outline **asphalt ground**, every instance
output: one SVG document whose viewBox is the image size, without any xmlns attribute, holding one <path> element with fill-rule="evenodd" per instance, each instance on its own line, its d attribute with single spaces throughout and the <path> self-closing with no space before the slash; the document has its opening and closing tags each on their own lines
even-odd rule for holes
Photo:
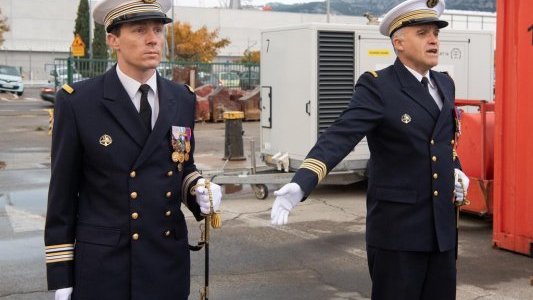
<svg viewBox="0 0 533 300">
<path fill-rule="evenodd" d="M 269 225 L 269 216 L 274 196 L 258 201 L 249 185 L 242 185 L 240 191 L 223 196 L 222 229 L 211 230 L 210 289 L 209 299 L 253 299 L 262 300 L 285 299 L 289 300 L 306 299 L 316 300 L 369 299 L 371 282 L 368 274 L 364 239 L 365 223 L 365 182 L 346 186 L 319 186 L 308 200 L 298 206 L 291 215 L 287 226 L 275 227 Z M 52 108 L 49 103 L 39 100 L 38 91 L 29 89 L 21 98 L 13 99 L 7 94 L 0 94 L 0 162 L 0 201 L 0 299 L 53 299 L 53 293 L 46 291 L 43 234 L 47 188 L 50 172 L 50 163 L 47 109 Z M 492 225 L 490 220 L 462 214 L 460 224 L 457 299 L 533 299 L 533 258 L 492 247 Z M 206 172 L 225 172 L 250 166 L 249 141 L 256 140 L 255 147 L 259 148 L 259 122 L 245 122 L 243 139 L 248 160 L 226 163 L 222 158 L 224 154 L 224 123 L 197 123 L 195 132 L 197 144 L 195 159 L 199 168 Z M 204 252 L 191 253 L 191 299 L 198 299 L 198 291 L 203 283 Z M 187 213 L 190 243 L 195 243 L 199 236 L 199 224 Z M 268 185 L 269 190 L 273 192 L 278 186 Z"/>
</svg>

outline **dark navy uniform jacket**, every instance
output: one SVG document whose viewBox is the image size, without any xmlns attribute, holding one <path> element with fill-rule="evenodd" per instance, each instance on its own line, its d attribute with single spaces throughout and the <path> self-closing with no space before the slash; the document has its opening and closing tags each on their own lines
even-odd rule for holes
<svg viewBox="0 0 533 300">
<path fill-rule="evenodd" d="M 192 130 L 194 126 L 195 96 L 186 86 L 176 84 L 158 76 L 157 80 L 160 109 L 157 120 L 151 133 L 145 126 L 113 68 L 101 76 L 74 84 L 70 94 L 64 91 L 58 92 L 55 105 L 55 116 L 52 141 L 52 167 L 45 232 L 48 284 L 49 290 L 73 286 L 72 299 L 187 299 L 189 292 L 190 262 L 186 223 L 180 207 L 184 204 L 201 220 L 200 209 L 189 190 L 200 177 L 194 164 L 194 138 L 188 161 L 180 169 L 171 159 L 171 126 L 188 127 Z"/>
<path fill-rule="evenodd" d="M 368 167 L 367 220 L 366 235 L 367 245 L 390 250 L 415 251 L 446 251 L 454 248 L 456 243 L 456 229 L 454 203 L 454 168 L 459 168 L 459 161 L 454 159 L 455 127 L 454 100 L 455 88 L 452 80 L 447 74 L 431 71 L 431 78 L 436 84 L 443 100 L 442 111 L 421 83 L 397 59 L 395 64 L 377 72 L 364 73 L 358 80 L 349 106 L 318 140 L 292 180 L 299 184 L 307 197 L 316 184 L 347 155 L 362 138 L 366 135 L 370 151 Z"/>
</svg>

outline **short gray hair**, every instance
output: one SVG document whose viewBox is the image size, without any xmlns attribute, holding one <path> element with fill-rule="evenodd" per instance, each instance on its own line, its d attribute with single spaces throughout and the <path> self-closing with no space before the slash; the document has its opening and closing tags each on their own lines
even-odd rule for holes
<svg viewBox="0 0 533 300">
<path fill-rule="evenodd" d="M 397 51 L 395 47 L 394 46 L 394 42 L 393 44 L 394 39 L 403 39 L 404 31 L 405 26 L 395 31 L 391 37 L 391 42 L 393 46 L 393 48 L 396 54 L 397 54 Z"/>
</svg>

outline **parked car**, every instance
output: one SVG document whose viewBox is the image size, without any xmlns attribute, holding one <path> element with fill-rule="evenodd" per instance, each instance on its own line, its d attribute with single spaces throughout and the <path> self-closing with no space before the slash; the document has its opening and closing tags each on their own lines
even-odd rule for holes
<svg viewBox="0 0 533 300">
<path fill-rule="evenodd" d="M 248 70 L 246 70 L 241 72 L 239 76 L 240 78 L 240 85 L 241 89 L 253 89 L 259 85 L 260 83 L 260 76 L 259 72 Z"/>
<path fill-rule="evenodd" d="M 237 73 L 233 72 L 219 72 L 221 73 L 214 74 L 216 79 L 218 79 L 222 86 L 224 86 L 230 88 L 235 88 L 240 87 L 240 79 Z"/>
<path fill-rule="evenodd" d="M 199 86 L 209 84 L 215 87 L 222 85 L 222 82 L 214 75 L 210 73 L 203 72 L 199 72 L 196 79 L 196 85 Z"/>
<path fill-rule="evenodd" d="M 0 91 L 4 91 L 11 92 L 15 93 L 20 96 L 24 93 L 24 86 L 19 68 L 12 66 L 4 65 L 0 65 Z"/>
<path fill-rule="evenodd" d="M 54 103 L 55 101 L 56 90 L 53 85 L 49 85 L 49 86 L 41 88 L 40 95 L 41 99 L 42 99 L 49 102 Z"/>
<path fill-rule="evenodd" d="M 160 76 L 167 79 L 172 80 L 173 76 L 173 70 L 172 66 L 168 65 L 159 65 L 157 68 L 157 70 Z"/>
<path fill-rule="evenodd" d="M 66 83 L 67 83 L 68 79 L 68 70 L 67 66 L 57 66 L 53 69 L 50 72 L 50 76 L 49 83 L 52 83 L 56 85 L 54 86 L 61 86 Z M 83 78 L 81 74 L 73 67 L 72 70 L 72 78 L 73 82 L 75 82 L 83 80 Z"/>
</svg>

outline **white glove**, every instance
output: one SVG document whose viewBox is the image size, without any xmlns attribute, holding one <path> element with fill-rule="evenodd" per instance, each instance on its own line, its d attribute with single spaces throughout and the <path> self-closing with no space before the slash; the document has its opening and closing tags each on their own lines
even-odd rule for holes
<svg viewBox="0 0 533 300">
<path fill-rule="evenodd" d="M 465 174 L 460 170 L 456 168 L 454 169 L 455 181 L 455 189 L 454 189 L 456 201 L 459 202 L 463 202 L 467 196 L 467 192 L 469 184 L 469 179 L 467 175 Z"/>
<path fill-rule="evenodd" d="M 73 289 L 72 287 L 67 287 L 69 288 L 64 288 L 56 290 L 55 295 L 55 300 L 70 300 Z"/>
<path fill-rule="evenodd" d="M 272 207 L 271 216 L 271 225 L 282 225 L 287 224 L 289 212 L 303 199 L 304 194 L 301 188 L 298 184 L 294 183 L 288 183 L 278 190 L 273 193 L 277 196 Z"/>
<path fill-rule="evenodd" d="M 205 179 L 202 178 L 197 181 L 195 189 L 196 199 L 202 213 L 202 214 L 207 215 L 211 213 L 211 205 L 209 199 L 209 194 L 207 189 L 205 186 Z M 211 182 L 210 185 L 211 195 L 212 193 L 213 211 L 215 212 L 219 211 L 221 202 L 222 195 L 220 186 L 216 184 Z"/>
</svg>

